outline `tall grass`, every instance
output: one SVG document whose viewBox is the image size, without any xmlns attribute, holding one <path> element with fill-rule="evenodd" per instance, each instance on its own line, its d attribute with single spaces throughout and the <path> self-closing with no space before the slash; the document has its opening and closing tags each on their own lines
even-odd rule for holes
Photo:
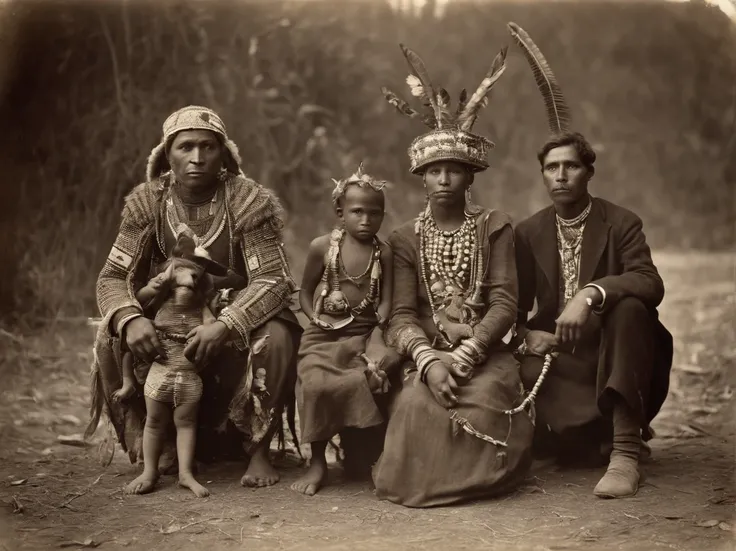
<svg viewBox="0 0 736 551">
<path fill-rule="evenodd" d="M 0 41 L 0 112 L 5 128 L 0 134 L 0 157 L 6 170 L 0 193 L 5 212 L 0 219 L 0 309 L 5 317 L 27 321 L 94 314 L 94 282 L 118 227 L 123 195 L 143 179 L 147 154 L 160 138 L 160 124 L 172 110 L 191 103 L 207 104 L 220 112 L 243 155 L 247 173 L 278 193 L 288 210 L 287 241 L 298 274 L 307 242 L 332 224 L 329 202 L 330 178 L 346 175 L 365 159 L 369 171 L 393 180 L 386 229 L 415 213 L 422 204 L 421 186 L 407 172 L 406 146 L 422 128 L 394 113 L 379 95 L 383 83 L 403 95 L 406 70 L 396 43 L 406 42 L 423 55 L 432 74 L 455 98 L 460 89 L 477 85 L 494 54 L 509 41 L 504 24 L 511 19 L 528 29 L 548 57 L 571 104 L 577 127 L 592 140 L 600 152 L 593 192 L 638 210 L 654 246 L 722 248 L 733 244 L 733 186 L 736 181 L 734 122 L 736 118 L 736 40 L 732 24 L 719 12 L 702 4 L 594 4 L 556 3 L 517 4 L 451 3 L 444 18 L 401 16 L 380 2 L 268 2 L 12 2 L 0 21 L 11 24 L 17 33 Z M 534 153 L 546 136 L 542 103 L 523 58 L 511 47 L 509 65 L 476 129 L 496 142 L 489 169 L 474 185 L 476 201 L 509 211 L 517 220 L 546 204 Z"/>
</svg>

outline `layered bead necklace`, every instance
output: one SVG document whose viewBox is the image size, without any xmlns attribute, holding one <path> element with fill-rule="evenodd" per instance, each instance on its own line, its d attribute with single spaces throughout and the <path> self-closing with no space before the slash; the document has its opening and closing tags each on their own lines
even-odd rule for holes
<svg viewBox="0 0 736 551">
<path fill-rule="evenodd" d="M 422 268 L 423 272 L 429 271 L 429 287 L 430 295 L 433 299 L 453 290 L 462 291 L 469 289 L 475 269 L 476 243 L 476 234 L 475 221 L 472 215 L 465 213 L 465 220 L 459 228 L 449 231 L 441 230 L 430 213 L 425 213 L 423 219 L 420 231 L 420 253 L 422 257 Z"/>
<path fill-rule="evenodd" d="M 560 306 L 564 307 L 578 291 L 578 284 L 580 257 L 582 248 L 583 235 L 588 216 L 591 210 L 592 202 L 589 202 L 581 214 L 572 219 L 566 220 L 556 214 L 557 238 L 561 261 L 561 270 L 564 301 Z"/>
<path fill-rule="evenodd" d="M 224 230 L 226 223 L 226 209 L 224 188 L 218 188 L 210 201 L 189 207 L 184 204 L 172 185 L 169 189 L 166 201 L 166 220 L 172 235 L 177 236 L 176 228 L 183 223 L 190 227 L 195 234 L 196 245 L 207 249 L 217 240 Z"/>
<path fill-rule="evenodd" d="M 323 312 L 332 315 L 340 315 L 344 314 L 359 315 L 370 305 L 377 307 L 380 300 L 382 271 L 380 261 L 380 245 L 377 239 L 373 239 L 373 251 L 366 270 L 360 276 L 350 276 L 345 269 L 341 257 L 340 248 L 345 236 L 345 229 L 335 229 L 331 235 L 330 245 L 325 260 L 325 268 L 321 281 L 323 288 L 315 306 L 315 316 L 319 317 Z M 350 307 L 346 297 L 340 288 L 340 267 L 347 278 L 358 285 L 370 272 L 370 279 L 369 288 L 363 300 L 355 307 Z"/>
</svg>

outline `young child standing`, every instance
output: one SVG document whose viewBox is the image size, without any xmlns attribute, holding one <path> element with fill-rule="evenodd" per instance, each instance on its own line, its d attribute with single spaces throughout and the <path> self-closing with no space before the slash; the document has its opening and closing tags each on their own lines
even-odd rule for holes
<svg viewBox="0 0 736 551">
<path fill-rule="evenodd" d="M 398 356 L 385 345 L 382 332 L 391 310 L 393 266 L 391 249 L 377 238 L 385 212 L 384 181 L 379 181 L 364 173 L 361 165 L 351 177 L 338 181 L 332 195 L 335 211 L 341 223 L 339 228 L 312 241 L 306 261 L 299 298 L 302 311 L 311 321 L 302 336 L 297 367 L 297 394 L 302 442 L 310 443 L 312 456 L 309 470 L 291 486 L 293 490 L 313 496 L 327 480 L 326 446 L 330 439 L 345 428 L 366 428 L 381 425 L 384 421 L 373 395 L 384 393 L 388 388 L 387 372 L 398 360 Z"/>
<path fill-rule="evenodd" d="M 210 492 L 195 480 L 193 472 L 198 407 L 202 392 L 202 381 L 198 373 L 199 367 L 188 360 L 185 354 L 189 333 L 197 327 L 215 319 L 207 304 L 208 279 L 205 274 L 226 275 L 226 268 L 212 261 L 204 250 L 196 247 L 190 230 L 185 227 L 178 229 L 177 241 L 162 276 L 154 278 L 136 296 L 144 307 L 154 300 L 163 300 L 155 315 L 154 325 L 166 353 L 152 364 L 145 381 L 144 394 L 146 406 L 146 420 L 143 436 L 144 472 L 125 487 L 125 494 L 142 494 L 152 491 L 159 476 L 158 466 L 168 426 L 172 417 L 177 431 L 176 443 L 179 466 L 179 485 L 189 489 L 199 497 L 207 497 Z M 131 391 L 122 391 L 132 383 L 132 359 L 123 362 L 124 372 L 120 399 Z"/>
</svg>

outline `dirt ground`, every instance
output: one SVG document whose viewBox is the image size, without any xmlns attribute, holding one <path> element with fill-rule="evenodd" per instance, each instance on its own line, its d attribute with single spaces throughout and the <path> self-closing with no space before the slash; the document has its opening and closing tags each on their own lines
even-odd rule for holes
<svg viewBox="0 0 736 551">
<path fill-rule="evenodd" d="M 87 376 L 90 359 L 91 330 L 81 321 L 58 322 L 53 330 L 30 336 L 0 330 L 0 443 L 0 550 L 74 548 L 183 550 L 252 548 L 259 549 L 421 549 L 434 544 L 440 549 L 556 550 L 641 549 L 709 550 L 734 548 L 734 452 L 733 393 L 736 386 L 736 348 L 734 262 L 731 256 L 663 253 L 654 256 L 667 285 L 667 295 L 660 314 L 675 337 L 676 354 L 670 395 L 656 423 L 652 459 L 642 467 L 646 479 L 635 498 L 607 501 L 592 496 L 592 489 L 604 470 L 561 471 L 549 466 L 535 468 L 519 491 L 500 499 L 429 510 L 413 510 L 376 500 L 368 483 L 343 483 L 338 466 L 331 470 L 331 485 L 312 498 L 293 493 L 288 486 L 302 470 L 292 459 L 283 460 L 282 481 L 272 488 L 252 490 L 238 486 L 244 465 L 230 464 L 207 469 L 200 475 L 213 495 L 200 500 L 176 486 L 174 477 L 164 477 L 157 491 L 147 496 L 124 497 L 120 489 L 137 471 L 119 451 L 110 467 L 100 467 L 96 448 L 79 448 L 60 443 L 57 437 L 81 433 L 87 419 Z"/>
</svg>

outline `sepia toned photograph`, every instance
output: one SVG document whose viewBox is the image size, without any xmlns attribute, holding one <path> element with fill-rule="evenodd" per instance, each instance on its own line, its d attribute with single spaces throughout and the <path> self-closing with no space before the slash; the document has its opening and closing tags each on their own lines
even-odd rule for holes
<svg viewBox="0 0 736 551">
<path fill-rule="evenodd" d="M 736 2 L 732 0 L 0 0 L 0 159 L 5 170 L 0 189 L 0 483 L 0 551 L 70 549 L 191 551 L 203 549 L 316 550 L 702 551 L 736 549 Z"/>
</svg>

